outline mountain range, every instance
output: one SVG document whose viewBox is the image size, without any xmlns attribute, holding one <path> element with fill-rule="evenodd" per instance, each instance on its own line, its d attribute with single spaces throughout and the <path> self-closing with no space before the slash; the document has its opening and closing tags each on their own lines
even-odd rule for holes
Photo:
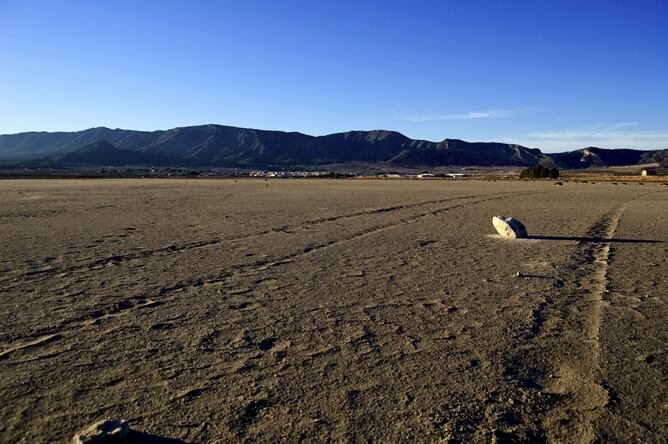
<svg viewBox="0 0 668 444">
<path fill-rule="evenodd" d="M 649 151 L 629 149 L 607 149 L 590 147 L 574 151 L 546 154 L 535 148 L 527 148 L 519 145 L 493 142 L 468 142 L 456 139 L 445 139 L 440 142 L 411 139 L 398 132 L 382 130 L 344 132 L 321 136 L 312 136 L 296 132 L 258 130 L 211 124 L 176 128 L 160 131 L 138 131 L 100 127 L 74 132 L 27 132 L 0 136 L 0 162 L 6 166 L 69 168 L 73 167 L 126 166 L 242 167 L 251 168 L 311 166 L 357 162 L 378 163 L 396 166 L 527 166 L 539 163 L 547 166 L 572 169 L 593 166 L 615 166 L 668 161 L 668 149 Z"/>
</svg>

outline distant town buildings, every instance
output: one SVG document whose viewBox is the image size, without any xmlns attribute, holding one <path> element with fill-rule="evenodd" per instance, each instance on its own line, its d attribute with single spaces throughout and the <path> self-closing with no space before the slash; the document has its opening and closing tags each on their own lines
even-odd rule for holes
<svg viewBox="0 0 668 444">
<path fill-rule="evenodd" d="M 651 176 L 655 174 L 655 171 L 652 169 L 643 169 L 641 172 L 641 176 L 645 177 L 647 176 Z"/>
<path fill-rule="evenodd" d="M 310 177 L 328 177 L 333 175 L 333 173 L 329 171 L 269 171 L 262 170 L 258 171 L 252 171 L 248 173 L 249 177 L 279 178 L 287 178 Z"/>
</svg>

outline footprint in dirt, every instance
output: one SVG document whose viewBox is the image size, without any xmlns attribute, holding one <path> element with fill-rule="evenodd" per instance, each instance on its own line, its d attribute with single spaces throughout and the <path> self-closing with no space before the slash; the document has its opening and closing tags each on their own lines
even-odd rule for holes
<svg viewBox="0 0 668 444">
<path fill-rule="evenodd" d="M 291 343 L 290 341 L 280 340 L 275 337 L 267 337 L 256 343 L 256 347 L 261 351 L 266 352 L 270 352 L 276 359 L 280 361 L 287 355 L 287 349 L 290 347 Z"/>
</svg>

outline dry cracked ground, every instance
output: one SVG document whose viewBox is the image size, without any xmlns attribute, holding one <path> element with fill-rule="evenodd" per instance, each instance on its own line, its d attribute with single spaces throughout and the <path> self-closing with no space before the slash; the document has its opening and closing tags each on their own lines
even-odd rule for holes
<svg viewBox="0 0 668 444">
<path fill-rule="evenodd" d="M 309 441 L 582 442 L 665 442 L 668 438 L 667 347 L 668 187 L 659 185 L 532 182 L 317 180 L 4 180 L 0 182 L 0 442 L 64 442 L 83 426 L 105 417 L 122 417 L 149 442 Z M 526 223 L 532 239 L 515 241 L 494 238 L 491 217 L 497 214 L 513 215 Z"/>
</svg>

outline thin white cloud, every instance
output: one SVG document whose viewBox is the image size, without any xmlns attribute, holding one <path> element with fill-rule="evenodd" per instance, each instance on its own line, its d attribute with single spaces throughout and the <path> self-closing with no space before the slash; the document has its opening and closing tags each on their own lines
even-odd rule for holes
<svg viewBox="0 0 668 444">
<path fill-rule="evenodd" d="M 541 131 L 533 132 L 517 137 L 506 137 L 501 141 L 511 141 L 525 146 L 538 147 L 549 151 L 577 149 L 592 146 L 607 148 L 668 149 L 668 131 L 645 130 L 633 129 L 633 127 L 639 126 L 638 122 L 622 122 L 613 124 L 599 124 L 573 129 L 550 131 Z"/>
<path fill-rule="evenodd" d="M 404 116 L 404 120 L 411 122 L 420 122 L 442 120 L 451 120 L 474 119 L 483 119 L 507 117 L 513 115 L 515 112 L 511 110 L 489 110 L 487 111 L 473 111 L 461 114 L 432 114 L 416 115 Z"/>
</svg>

